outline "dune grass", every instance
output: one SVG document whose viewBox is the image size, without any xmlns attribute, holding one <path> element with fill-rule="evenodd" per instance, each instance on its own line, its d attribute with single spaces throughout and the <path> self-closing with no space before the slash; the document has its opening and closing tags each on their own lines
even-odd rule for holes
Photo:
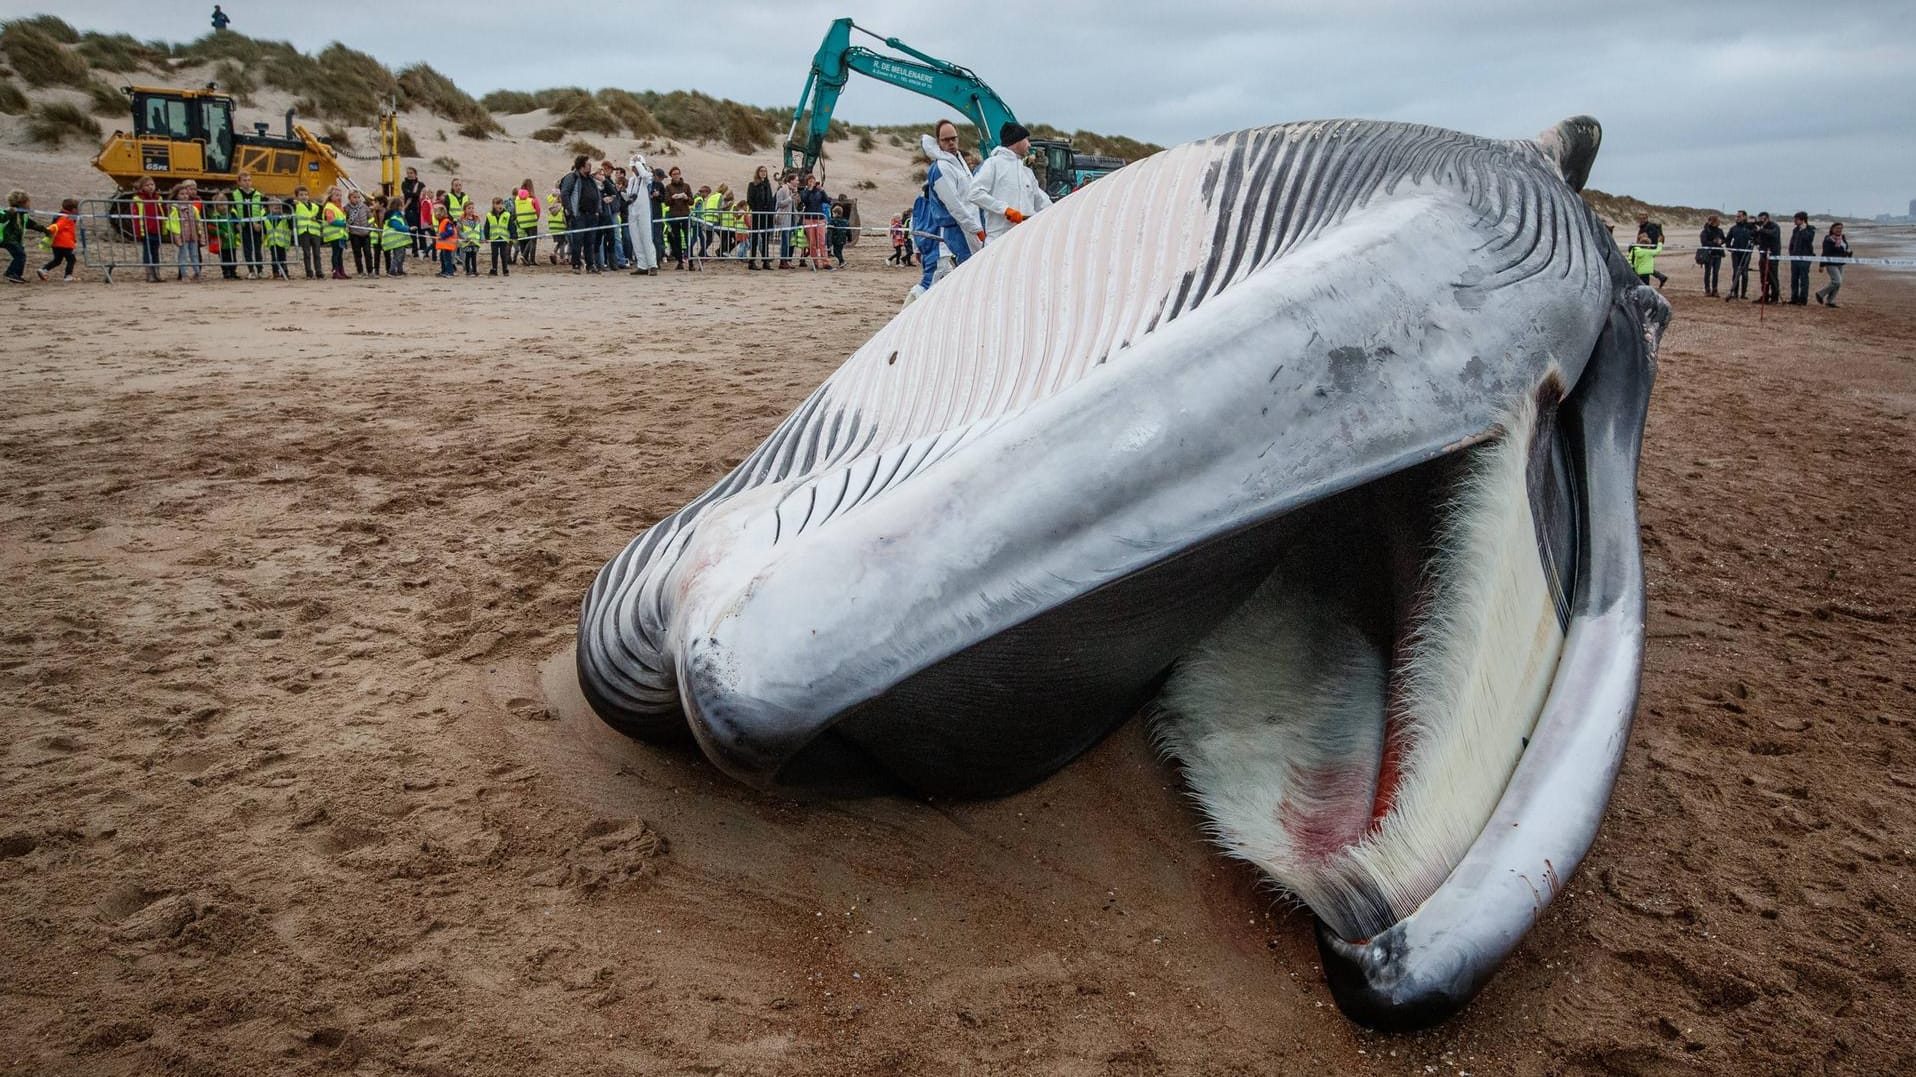
<svg viewBox="0 0 1916 1077">
<path fill-rule="evenodd" d="M 85 89 L 89 99 L 88 105 L 93 114 L 104 116 L 130 116 L 131 103 L 129 98 L 117 88 L 97 78 L 93 78 L 86 84 Z"/>
<path fill-rule="evenodd" d="M 251 106 L 253 96 L 259 89 L 258 83 L 250 71 L 230 59 L 219 63 L 214 69 L 213 80 L 221 89 L 233 94 L 241 104 Z"/>
<path fill-rule="evenodd" d="M 351 152 L 355 149 L 354 139 L 350 131 L 338 124 L 330 123 L 323 128 L 318 137 L 323 141 L 329 143 L 338 151 Z"/>
<path fill-rule="evenodd" d="M 567 133 L 563 127 L 549 126 L 534 131 L 531 136 L 535 140 L 555 144 L 561 141 Z"/>
<path fill-rule="evenodd" d="M 0 79 L 0 113 L 18 115 L 28 111 L 29 103 L 24 93 L 8 79 Z"/>
<path fill-rule="evenodd" d="M 398 154 L 402 157 L 417 157 L 419 152 L 415 141 L 411 133 L 401 126 L 397 131 L 396 146 Z"/>
<path fill-rule="evenodd" d="M 567 152 L 577 155 L 582 154 L 592 158 L 595 162 L 604 158 L 603 150 L 596 145 L 582 138 L 575 138 L 566 145 Z"/>
<path fill-rule="evenodd" d="M 64 22 L 47 16 L 10 21 L 0 27 L 0 52 L 21 79 L 33 87 L 76 87 L 84 84 L 90 76 L 87 62 L 45 29 L 49 21 L 71 32 Z"/>
<path fill-rule="evenodd" d="M 510 115 L 517 115 L 532 112 L 542 107 L 532 94 L 520 91 L 495 90 L 486 94 L 479 99 L 479 104 L 492 113 Z"/>
<path fill-rule="evenodd" d="M 421 63 L 402 68 L 395 80 L 402 95 L 404 107 L 425 109 L 433 114 L 460 123 L 460 133 L 466 137 L 483 139 L 492 134 L 503 134 L 504 130 L 493 117 L 489 110 L 428 64 Z"/>
<path fill-rule="evenodd" d="M 82 34 L 74 50 L 96 69 L 117 72 L 131 72 L 148 68 L 163 69 L 170 52 L 166 47 L 141 42 L 126 33 L 107 34 L 88 31 Z"/>
<path fill-rule="evenodd" d="M 82 41 L 82 35 L 72 26 L 56 16 L 50 15 L 37 15 L 14 20 L 16 24 L 32 29 L 62 45 L 73 45 Z"/>
<path fill-rule="evenodd" d="M 82 142 L 97 141 L 103 133 L 98 122 L 79 106 L 66 102 L 44 102 L 31 109 L 26 128 L 28 138 L 45 147 L 57 149 L 69 138 L 79 138 Z"/>
<path fill-rule="evenodd" d="M 457 173 L 461 170 L 460 161 L 446 154 L 433 158 L 430 163 L 432 167 L 448 173 Z"/>
<path fill-rule="evenodd" d="M 633 138 L 642 139 L 660 136 L 665 133 L 663 126 L 649 108 L 635 95 L 628 91 L 615 88 L 603 88 L 595 96 L 597 102 L 621 123 Z"/>
</svg>

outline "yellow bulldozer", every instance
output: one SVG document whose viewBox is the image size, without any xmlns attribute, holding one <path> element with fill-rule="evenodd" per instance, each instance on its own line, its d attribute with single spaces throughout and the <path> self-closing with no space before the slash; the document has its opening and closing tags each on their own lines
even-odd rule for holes
<svg viewBox="0 0 1916 1077">
<path fill-rule="evenodd" d="M 240 172 L 250 172 L 255 187 L 270 197 L 289 198 L 302 184 L 318 194 L 335 185 L 356 188 L 330 144 L 294 122 L 292 110 L 286 113 L 283 134 L 269 134 L 267 123 L 255 123 L 251 134 L 235 130 L 233 98 L 210 83 L 204 90 L 124 86 L 132 104 L 132 132 L 114 131 L 93 160 L 94 166 L 112 179 L 123 196 L 143 177 L 152 177 L 163 191 L 184 180 L 194 180 L 204 194 L 233 188 Z M 378 129 L 384 191 L 391 193 L 399 179 L 397 112 L 389 108 L 380 118 Z"/>
</svg>

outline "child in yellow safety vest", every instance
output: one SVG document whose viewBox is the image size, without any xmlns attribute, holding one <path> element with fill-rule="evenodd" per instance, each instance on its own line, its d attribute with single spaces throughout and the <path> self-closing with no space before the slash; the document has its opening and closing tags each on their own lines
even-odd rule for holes
<svg viewBox="0 0 1916 1077">
<path fill-rule="evenodd" d="M 405 222 L 403 200 L 395 199 L 389 204 L 381 235 L 381 249 L 387 261 L 387 276 L 405 275 L 406 255 L 413 245 L 413 231 Z"/>
<path fill-rule="evenodd" d="M 490 247 L 490 265 L 488 276 L 509 275 L 511 261 L 512 243 L 516 235 L 517 224 L 513 210 L 508 209 L 503 198 L 494 198 L 484 224 L 485 237 Z"/>
<path fill-rule="evenodd" d="M 1658 241 L 1653 243 L 1651 236 L 1646 230 L 1638 234 L 1636 241 L 1628 249 L 1627 253 L 1633 270 L 1644 284 L 1649 284 L 1656 271 L 1656 258 L 1662 249 L 1662 243 Z"/>
<path fill-rule="evenodd" d="M 295 241 L 301 250 L 305 279 L 317 279 L 324 276 L 320 251 L 321 247 L 320 204 L 313 200 L 308 188 L 302 185 L 296 188 L 292 210 Z"/>
<path fill-rule="evenodd" d="M 553 241 L 553 249 L 549 257 L 549 264 L 559 264 L 566 257 L 568 245 L 567 234 L 567 217 L 556 187 L 545 199 L 545 207 L 548 232 Z"/>
<path fill-rule="evenodd" d="M 528 185 L 516 190 L 512 203 L 518 246 L 516 254 L 519 263 L 529 266 L 535 265 L 537 256 L 536 248 L 540 210 L 539 202 L 535 200 Z"/>
<path fill-rule="evenodd" d="M 286 253 L 293 243 L 293 224 L 291 207 L 284 201 L 273 201 L 268 208 L 264 235 L 270 261 L 272 280 L 290 280 Z"/>
<path fill-rule="evenodd" d="M 443 204 L 435 203 L 432 210 L 435 239 L 434 244 L 441 262 L 441 272 L 437 275 L 442 278 L 450 278 L 456 276 L 455 260 L 459 243 L 458 223 L 447 215 Z"/>
<path fill-rule="evenodd" d="M 458 221 L 461 262 L 467 276 L 477 276 L 477 254 L 484 241 L 484 226 L 475 206 L 467 199 Z"/>
<path fill-rule="evenodd" d="M 349 279 L 343 267 L 348 236 L 347 217 L 340 188 L 334 187 L 329 190 L 320 214 L 321 231 L 320 238 L 321 242 L 331 248 L 332 279 L 339 280 Z"/>
</svg>

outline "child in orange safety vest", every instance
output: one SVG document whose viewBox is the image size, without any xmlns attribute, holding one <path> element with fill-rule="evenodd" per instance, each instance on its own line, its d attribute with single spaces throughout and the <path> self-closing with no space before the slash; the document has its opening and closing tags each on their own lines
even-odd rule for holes
<svg viewBox="0 0 1916 1077">
<path fill-rule="evenodd" d="M 435 247 L 441 260 L 441 272 L 437 275 L 442 278 L 456 277 L 455 261 L 460 241 L 457 222 L 448 216 L 443 203 L 435 203 L 432 210 L 435 236 Z"/>
<path fill-rule="evenodd" d="M 36 271 L 39 280 L 46 281 L 51 270 L 63 263 L 66 267 L 62 280 L 69 283 L 75 279 L 76 219 L 79 208 L 78 199 L 68 198 L 62 202 L 60 213 L 49 226 L 50 249 L 53 257 L 44 267 Z"/>
</svg>

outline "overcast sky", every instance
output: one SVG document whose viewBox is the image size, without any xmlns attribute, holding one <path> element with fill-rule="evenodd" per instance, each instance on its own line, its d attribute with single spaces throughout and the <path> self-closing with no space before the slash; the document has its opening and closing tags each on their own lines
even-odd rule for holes
<svg viewBox="0 0 1916 1077">
<path fill-rule="evenodd" d="M 1289 120 L 1352 117 L 1418 121 L 1496 137 L 1528 136 L 1568 115 L 1587 111 L 1604 123 L 1605 139 L 1590 185 L 1663 203 L 1868 215 L 1905 212 L 1916 193 L 1916 14 L 1907 0 L 1682 2 L 1507 0 L 1233 2 L 1229 0 L 880 2 L 873 0 L 705 0 L 672 4 L 502 0 L 368 5 L 237 0 L 223 4 L 239 33 L 291 41 L 310 53 L 337 39 L 394 67 L 425 60 L 471 93 L 568 85 L 697 90 L 761 105 L 790 106 L 830 20 L 849 13 L 860 25 L 973 69 L 1027 121 L 1122 134 L 1168 145 L 1242 127 Z M 52 11 L 77 26 L 182 42 L 207 32 L 212 3 L 171 0 L 0 0 L 5 17 Z M 944 111 L 929 100 L 855 76 L 836 115 L 853 123 L 914 122 Z"/>
</svg>

